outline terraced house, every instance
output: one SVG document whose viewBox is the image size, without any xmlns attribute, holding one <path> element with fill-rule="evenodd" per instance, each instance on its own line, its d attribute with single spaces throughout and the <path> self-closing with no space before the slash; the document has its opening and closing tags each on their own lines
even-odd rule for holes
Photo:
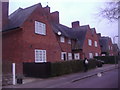
<svg viewBox="0 0 120 90">
<path fill-rule="evenodd" d="M 99 42 L 95 28 L 90 28 L 90 26 L 88 25 L 81 26 L 79 25 L 79 21 L 75 21 L 77 22 L 72 22 L 72 28 L 74 31 L 75 35 L 74 35 L 77 40 L 77 42 L 74 48 L 73 47 L 73 52 L 79 52 L 80 56 L 80 59 L 84 59 L 85 57 L 89 59 L 95 57 L 93 56 L 97 56 L 101 55 L 101 51 L 100 47 Z"/>
<path fill-rule="evenodd" d="M 9 16 L 8 15 L 8 7 L 9 3 L 4 1 L 1 5 L 4 10 L 2 10 L 3 25 L 2 31 L 3 35 L 2 42 L 3 45 L 2 50 L 2 54 L 3 62 L 11 61 L 12 62 L 16 63 L 16 73 L 22 74 L 23 72 L 23 63 L 28 62 L 38 63 L 51 62 L 56 62 L 70 60 L 77 60 L 84 59 L 85 57 L 89 58 L 93 58 L 95 56 L 99 56 L 101 52 L 101 51 L 98 39 L 95 28 L 91 29 L 89 25 L 79 26 L 79 21 L 73 22 L 72 23 L 72 27 L 68 27 L 59 23 L 59 13 L 58 11 L 52 12 L 50 12 L 50 7 L 48 6 L 44 7 L 39 3 L 35 5 L 25 8 L 20 8 L 18 9 Z"/>
<path fill-rule="evenodd" d="M 4 26 L 3 31 L 3 38 L 2 44 L 3 42 L 2 52 L 3 60 L 6 61 L 11 61 L 17 64 L 21 64 L 21 65 L 17 66 L 16 68 L 16 72 L 20 73 L 21 72 L 22 74 L 22 65 L 23 62 L 33 62 L 37 63 L 48 62 L 54 62 L 66 60 L 72 60 L 72 49 L 71 51 L 72 46 L 75 41 L 76 40 L 72 37 L 73 35 L 73 31 L 69 28 L 59 23 L 59 13 L 58 11 L 50 13 L 50 7 L 46 6 L 47 7 L 42 7 L 40 3 L 29 7 L 24 9 L 23 8 L 19 8 L 8 17 L 8 4 L 9 3 L 5 2 L 1 5 L 7 9 L 5 10 L 3 10 L 3 14 L 7 14 L 5 15 L 3 15 L 3 19 L 6 19 L 6 26 Z"/>
<path fill-rule="evenodd" d="M 101 49 L 101 55 L 104 56 L 113 56 L 114 55 L 113 50 L 113 46 L 112 41 L 110 37 L 102 37 L 100 33 L 99 32 L 98 36 Z"/>
</svg>

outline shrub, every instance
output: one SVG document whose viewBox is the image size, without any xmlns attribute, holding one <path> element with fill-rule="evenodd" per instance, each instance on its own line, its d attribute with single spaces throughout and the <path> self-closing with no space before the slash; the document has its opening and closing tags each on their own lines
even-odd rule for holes
<svg viewBox="0 0 120 90">
<path fill-rule="evenodd" d="M 93 58 L 95 58 L 95 59 L 104 61 L 106 65 L 107 64 L 113 64 L 118 63 L 119 57 L 117 56 L 98 56 Z"/>
<path fill-rule="evenodd" d="M 84 70 L 83 60 L 73 60 L 69 61 L 57 62 L 51 63 L 51 76 L 58 76 L 66 74 L 79 72 Z M 91 69 L 96 67 L 96 61 L 94 60 L 89 60 L 89 64 L 88 69 Z"/>
</svg>

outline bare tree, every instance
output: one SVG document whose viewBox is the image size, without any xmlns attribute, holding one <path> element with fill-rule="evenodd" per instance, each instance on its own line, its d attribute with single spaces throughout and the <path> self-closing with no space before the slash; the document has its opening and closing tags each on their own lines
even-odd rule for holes
<svg viewBox="0 0 120 90">
<path fill-rule="evenodd" d="M 114 21 L 118 20 L 118 19 L 120 16 L 120 1 L 114 1 L 110 2 L 106 2 L 105 5 L 107 6 L 100 8 L 99 15 L 100 16 L 101 16 L 111 21 L 112 21 L 116 20 Z"/>
</svg>

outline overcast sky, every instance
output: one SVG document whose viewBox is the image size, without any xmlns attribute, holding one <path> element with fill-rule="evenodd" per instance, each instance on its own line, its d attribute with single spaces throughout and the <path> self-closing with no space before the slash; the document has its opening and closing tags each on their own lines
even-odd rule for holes
<svg viewBox="0 0 120 90">
<path fill-rule="evenodd" d="M 103 18 L 100 17 L 95 14 L 98 13 L 100 8 L 103 7 L 105 7 L 105 0 L 10 0 L 9 9 L 9 13 L 12 13 L 13 12 L 20 7 L 23 8 L 25 8 L 33 5 L 39 3 L 41 3 L 44 8 L 47 4 L 51 8 L 51 12 L 55 11 L 59 11 L 60 17 L 60 23 L 65 25 L 69 27 L 71 27 L 71 22 L 76 21 L 80 21 L 80 25 L 88 25 L 89 23 L 90 27 L 91 28 L 96 28 L 97 33 L 101 33 L 103 37 L 104 36 L 108 36 L 112 38 L 110 39 L 113 39 L 113 37 L 118 35 L 118 27 L 117 22 L 112 22 L 112 23 Z M 117 37 L 115 40 L 116 44 L 118 42 Z"/>
</svg>

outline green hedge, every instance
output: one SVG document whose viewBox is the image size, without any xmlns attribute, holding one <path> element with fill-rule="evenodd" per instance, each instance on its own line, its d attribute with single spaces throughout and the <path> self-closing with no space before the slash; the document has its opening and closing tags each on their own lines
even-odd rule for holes
<svg viewBox="0 0 120 90">
<path fill-rule="evenodd" d="M 104 61 L 106 65 L 107 64 L 113 64 L 118 63 L 118 60 L 120 60 L 120 57 L 118 56 L 98 56 L 93 58 L 95 58 L 95 59 Z"/>
<path fill-rule="evenodd" d="M 70 60 L 72 61 L 67 61 L 59 62 L 51 63 L 51 76 L 58 76 L 66 74 L 80 72 L 80 71 L 84 71 L 83 60 Z M 89 64 L 88 68 L 91 69 L 96 67 L 96 61 L 94 60 L 89 60 Z"/>
</svg>

